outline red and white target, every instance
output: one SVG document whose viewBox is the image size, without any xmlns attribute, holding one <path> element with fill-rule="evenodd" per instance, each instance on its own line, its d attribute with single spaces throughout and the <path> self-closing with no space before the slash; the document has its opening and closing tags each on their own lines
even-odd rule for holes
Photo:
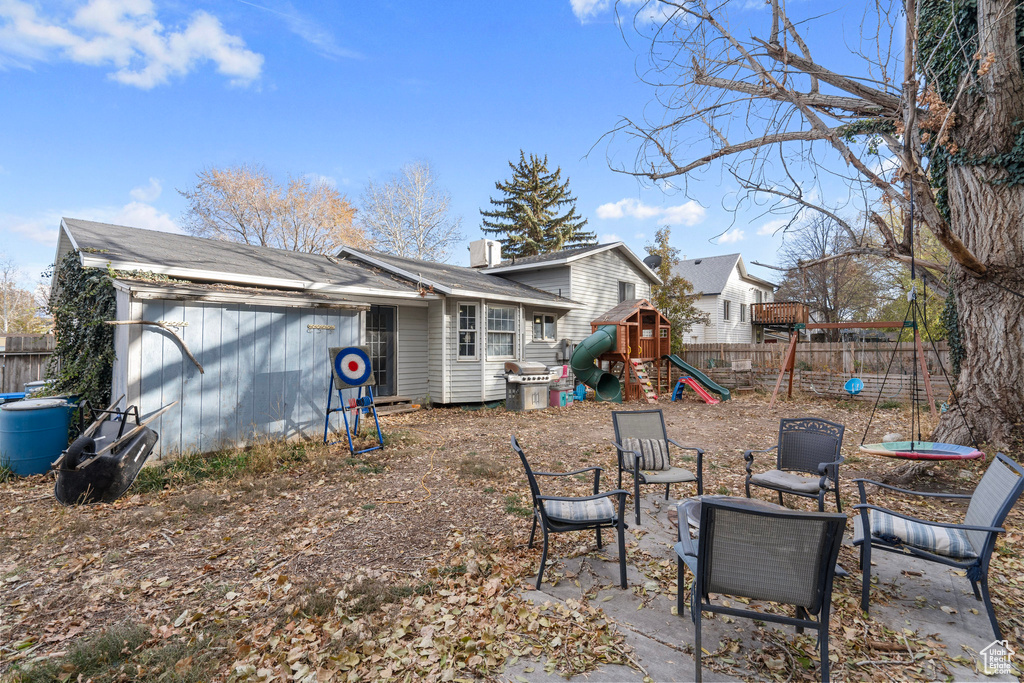
<svg viewBox="0 0 1024 683">
<path fill-rule="evenodd" d="M 333 357 L 333 368 L 336 381 L 346 386 L 356 387 L 374 383 L 372 368 L 367 347 L 353 346 L 331 350 Z"/>
</svg>

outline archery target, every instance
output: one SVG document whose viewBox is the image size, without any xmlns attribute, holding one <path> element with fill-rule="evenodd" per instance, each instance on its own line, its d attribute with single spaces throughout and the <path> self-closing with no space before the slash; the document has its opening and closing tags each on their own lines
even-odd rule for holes
<svg viewBox="0 0 1024 683">
<path fill-rule="evenodd" d="M 374 384 L 374 380 L 371 363 L 368 353 L 368 348 L 361 346 L 351 346 L 353 347 L 335 348 L 330 349 L 333 360 L 332 367 L 336 383 L 340 386 L 355 387 Z"/>
</svg>

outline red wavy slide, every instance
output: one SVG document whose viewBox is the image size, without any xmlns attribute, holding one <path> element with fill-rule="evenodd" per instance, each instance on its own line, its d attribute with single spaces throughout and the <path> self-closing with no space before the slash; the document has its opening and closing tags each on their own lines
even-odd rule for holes
<svg viewBox="0 0 1024 683">
<path fill-rule="evenodd" d="M 692 377 L 685 377 L 680 380 L 697 393 L 705 402 L 712 405 L 720 403 L 719 399 L 713 396 L 697 381 Z"/>
</svg>

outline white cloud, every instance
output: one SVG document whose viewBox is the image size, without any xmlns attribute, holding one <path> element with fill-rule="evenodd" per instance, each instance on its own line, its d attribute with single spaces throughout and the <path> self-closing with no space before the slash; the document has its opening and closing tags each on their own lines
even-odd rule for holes
<svg viewBox="0 0 1024 683">
<path fill-rule="evenodd" d="M 56 246 L 59 224 L 59 217 L 56 222 L 48 222 L 44 219 L 30 220 L 22 220 L 14 219 L 11 223 L 6 226 L 6 232 L 14 234 L 35 242 Z"/>
<path fill-rule="evenodd" d="M 659 207 L 645 204 L 637 199 L 626 198 L 617 202 L 600 205 L 596 211 L 597 217 L 603 219 L 619 219 L 627 216 L 643 220 L 656 217 L 658 225 L 674 224 L 679 225 L 692 226 L 702 221 L 705 215 L 705 209 L 696 202 L 692 200 L 680 205 L 665 207 Z"/>
<path fill-rule="evenodd" d="M 122 207 L 114 213 L 109 222 L 116 224 L 146 229 L 177 233 L 182 233 L 181 229 L 177 226 L 167 213 L 160 211 L 151 205 L 136 201 Z"/>
<path fill-rule="evenodd" d="M 623 241 L 619 235 L 612 233 L 606 233 L 599 236 L 599 243 L 606 244 Z"/>
<path fill-rule="evenodd" d="M 790 219 L 774 219 L 763 224 L 756 232 L 757 235 L 762 236 L 770 236 L 775 234 L 780 229 L 788 223 Z"/>
<path fill-rule="evenodd" d="M 313 174 L 305 174 L 305 178 L 309 180 L 314 186 L 325 186 L 336 190 L 338 186 L 338 182 L 333 176 L 311 173 Z"/>
<path fill-rule="evenodd" d="M 646 0 L 619 0 L 619 4 L 625 8 L 623 14 L 639 6 L 637 17 L 640 21 L 649 22 L 663 21 L 673 14 L 675 9 L 671 4 Z M 607 10 L 614 4 L 609 0 L 570 0 L 573 12 L 582 23 L 598 14 Z"/>
<path fill-rule="evenodd" d="M 638 240 L 642 240 L 646 238 L 646 234 L 643 232 L 638 232 L 634 234 L 634 239 Z"/>
<path fill-rule="evenodd" d="M 735 243 L 745 239 L 745 232 L 737 228 L 734 228 L 721 235 L 718 239 L 718 243 L 725 244 Z"/>
<path fill-rule="evenodd" d="M 570 0 L 574 14 L 582 21 L 597 13 L 606 9 L 609 7 L 609 0 Z"/>
<path fill-rule="evenodd" d="M 218 72 L 229 78 L 233 85 L 244 85 L 256 81 L 262 70 L 263 56 L 247 49 L 242 38 L 226 33 L 218 19 L 204 11 L 195 11 L 180 31 L 169 30 L 156 19 L 156 10 L 151 0 L 91 0 L 69 16 L 45 16 L 38 14 L 35 6 L 23 0 L 0 0 L 0 65 L 6 63 L 28 68 L 32 62 L 66 59 L 76 63 L 114 68 L 111 79 L 127 85 L 148 89 L 189 73 L 201 62 L 214 62 Z"/>
<path fill-rule="evenodd" d="M 162 192 L 162 186 L 159 180 L 151 177 L 147 186 L 141 186 L 134 188 L 129 192 L 132 198 L 141 202 L 152 202 L 159 198 Z"/>
<path fill-rule="evenodd" d="M 278 15 L 282 17 L 288 30 L 307 42 L 321 55 L 334 59 L 340 58 L 363 59 L 363 54 L 339 46 L 333 34 L 320 21 L 299 12 L 291 2 L 280 2 L 276 0 L 268 0 L 263 4 L 259 4 L 245 0 L 237 0 L 243 4 Z"/>
</svg>

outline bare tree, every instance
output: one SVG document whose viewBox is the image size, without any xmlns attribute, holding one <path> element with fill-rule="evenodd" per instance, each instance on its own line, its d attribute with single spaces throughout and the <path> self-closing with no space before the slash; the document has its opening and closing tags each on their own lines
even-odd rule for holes
<svg viewBox="0 0 1024 683">
<path fill-rule="evenodd" d="M 262 166 L 242 165 L 223 169 L 211 167 L 197 173 L 198 182 L 190 189 L 177 191 L 190 203 L 182 219 L 183 226 L 189 234 L 296 251 L 331 254 L 344 245 L 365 246 L 368 242 L 362 231 L 352 225 L 356 210 L 343 195 L 325 181 L 311 179 L 305 176 L 290 179 L 286 187 L 279 186 Z"/>
<path fill-rule="evenodd" d="M 617 169 L 650 181 L 686 189 L 688 177 L 716 163 L 742 187 L 738 203 L 772 201 L 768 210 L 790 213 L 808 210 L 828 215 L 848 232 L 851 244 L 844 254 L 873 254 L 909 263 L 913 255 L 913 217 L 931 231 L 951 262 L 916 259 L 917 275 L 946 280 L 954 291 L 966 356 L 957 387 L 977 438 L 993 445 L 1018 448 L 1024 441 L 1024 278 L 1024 153 L 1019 122 L 1024 119 L 1024 75 L 1016 26 L 1017 0 L 977 0 L 977 4 L 934 0 L 882 0 L 864 5 L 859 34 L 843 64 L 858 64 L 857 73 L 843 73 L 816 60 L 802 34 L 814 26 L 834 36 L 841 30 L 834 12 L 821 12 L 819 5 L 768 1 L 769 11 L 758 15 L 759 26 L 744 26 L 729 2 L 651 0 L 633 24 L 649 42 L 650 69 L 645 78 L 657 90 L 657 114 L 649 120 L 623 120 L 611 137 L 629 139 L 638 151 L 634 167 Z M 877 238 L 864 240 L 865 230 L 841 218 L 836 209 L 816 200 L 824 177 L 845 180 Z M 934 436 L 940 440 L 965 441 L 970 437 L 958 414 L 946 413 Z M 653 4 L 664 20 L 649 24 Z M 884 219 L 890 210 L 901 217 L 895 224 Z"/>
<path fill-rule="evenodd" d="M 817 214 L 795 229 L 778 254 L 782 265 L 787 270 L 776 293 L 777 300 L 798 300 L 808 304 L 818 321 L 828 323 L 866 320 L 877 307 L 882 282 L 874 273 L 867 256 L 846 255 L 842 257 L 822 260 L 831 255 L 842 254 L 852 247 L 849 235 L 831 218 Z M 834 342 L 840 338 L 840 330 L 826 330 L 826 336 Z M 802 266 L 810 262 L 816 262 L 810 266 Z"/>
<path fill-rule="evenodd" d="M 452 248 L 464 238 L 461 232 L 461 216 L 450 216 L 451 195 L 438 186 L 436 175 L 428 163 L 419 161 L 407 164 L 396 174 L 383 183 L 368 182 L 362 195 L 359 222 L 367 229 L 376 249 L 401 256 L 443 262 L 450 258 Z"/>
<path fill-rule="evenodd" d="M 0 252 L 0 330 L 4 333 L 44 333 L 49 327 L 46 321 L 38 315 L 38 307 L 32 293 L 20 288 L 17 284 L 22 273 L 13 260 Z"/>
</svg>

